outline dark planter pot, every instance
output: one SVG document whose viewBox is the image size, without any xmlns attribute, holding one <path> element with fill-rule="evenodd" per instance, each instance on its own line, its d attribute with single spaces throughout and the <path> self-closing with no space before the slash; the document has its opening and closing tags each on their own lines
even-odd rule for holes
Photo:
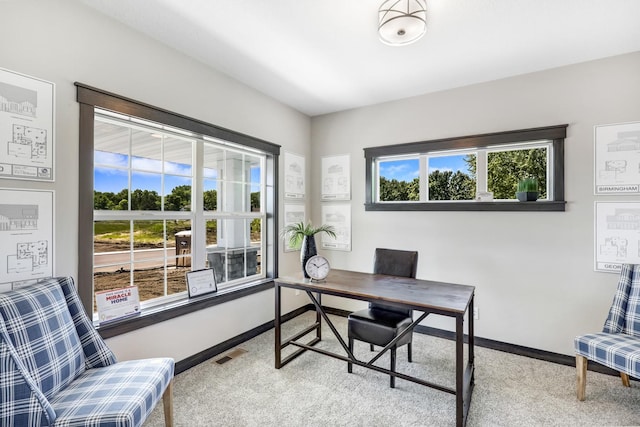
<svg viewBox="0 0 640 427">
<path fill-rule="evenodd" d="M 536 201 L 538 198 L 539 193 L 537 192 L 516 192 L 516 196 L 518 200 L 522 202 L 527 201 Z"/>
<path fill-rule="evenodd" d="M 302 241 L 300 259 L 301 259 L 302 269 L 305 278 L 310 278 L 310 277 L 305 270 L 305 266 L 309 258 L 317 254 L 317 250 L 316 246 L 315 237 L 313 236 L 305 236 Z"/>
</svg>

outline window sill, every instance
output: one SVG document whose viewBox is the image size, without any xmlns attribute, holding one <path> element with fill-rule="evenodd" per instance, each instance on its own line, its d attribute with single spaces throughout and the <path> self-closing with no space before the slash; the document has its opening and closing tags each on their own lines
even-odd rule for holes
<svg viewBox="0 0 640 427">
<path fill-rule="evenodd" d="M 390 202 L 384 203 L 365 203 L 365 211 L 533 211 L 537 212 L 546 211 L 565 211 L 566 201 L 537 201 L 529 202 L 507 201 L 496 201 L 486 202 L 470 201 L 464 202 L 421 202 L 399 203 Z"/>
<path fill-rule="evenodd" d="M 96 322 L 94 325 L 100 334 L 102 338 L 109 338 L 139 329 L 203 309 L 227 302 L 269 289 L 274 287 L 273 279 L 269 278 L 260 281 L 221 290 L 215 293 L 192 298 L 187 298 L 161 305 L 145 310 L 138 316 L 125 318 L 120 320 L 101 325 Z"/>
</svg>

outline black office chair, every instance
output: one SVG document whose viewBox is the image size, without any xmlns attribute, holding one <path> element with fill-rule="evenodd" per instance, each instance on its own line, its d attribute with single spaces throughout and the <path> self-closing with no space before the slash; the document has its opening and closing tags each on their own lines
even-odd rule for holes
<svg viewBox="0 0 640 427">
<path fill-rule="evenodd" d="M 412 310 L 400 308 L 370 301 L 369 308 L 351 313 L 348 317 L 348 345 L 351 352 L 353 351 L 354 340 L 364 341 L 370 344 L 371 352 L 375 345 L 384 347 L 412 323 Z M 376 248 L 374 262 L 374 274 L 380 274 L 416 278 L 418 252 L 410 251 Z M 399 346 L 407 345 L 408 361 L 412 362 L 412 332 L 409 332 L 390 349 L 391 365 L 390 370 L 395 372 L 396 362 L 396 351 Z M 395 377 L 390 375 L 390 387 L 395 388 Z M 348 372 L 352 373 L 352 363 L 348 362 Z"/>
</svg>

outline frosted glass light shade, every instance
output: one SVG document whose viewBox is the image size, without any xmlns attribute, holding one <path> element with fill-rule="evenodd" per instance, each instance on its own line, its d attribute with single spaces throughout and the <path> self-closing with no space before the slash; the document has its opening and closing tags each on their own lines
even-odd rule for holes
<svg viewBox="0 0 640 427">
<path fill-rule="evenodd" d="M 391 45 L 404 45 L 412 43 L 420 39 L 424 34 L 426 30 L 426 0 L 385 0 L 379 9 L 379 23 L 378 30 L 380 39 L 383 43 Z"/>
</svg>

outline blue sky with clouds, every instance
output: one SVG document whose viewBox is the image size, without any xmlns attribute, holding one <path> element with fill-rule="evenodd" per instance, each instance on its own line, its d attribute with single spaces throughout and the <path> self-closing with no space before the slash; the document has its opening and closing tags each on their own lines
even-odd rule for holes
<svg viewBox="0 0 640 427">
<path fill-rule="evenodd" d="M 380 162 L 379 166 L 380 170 L 380 175 L 388 179 L 396 179 L 400 181 L 410 181 L 419 176 L 419 159 L 407 159 L 405 160 L 397 160 Z M 430 157 L 428 168 L 430 173 L 436 170 L 447 171 L 461 171 L 467 173 L 469 172 L 468 167 L 464 159 L 466 155 L 463 154 L 459 155 L 454 155 L 435 157 Z"/>
<path fill-rule="evenodd" d="M 128 177 L 127 173 L 128 157 L 124 155 L 95 151 L 95 165 L 108 165 L 114 167 L 105 167 L 95 166 L 94 171 L 94 187 L 95 191 L 117 193 L 128 187 Z M 132 189 L 139 189 L 155 191 L 159 194 L 163 194 L 161 187 L 161 174 L 153 172 L 162 172 L 162 162 L 148 159 L 132 158 L 132 166 L 136 169 L 140 169 L 151 172 L 133 172 L 132 177 Z M 172 189 L 180 185 L 190 185 L 190 178 L 191 170 L 190 166 L 165 161 L 165 194 L 170 194 Z M 217 175 L 217 171 L 210 169 L 205 174 L 204 190 L 218 189 Z M 252 183 L 260 182 L 260 168 L 251 168 L 251 179 Z M 259 191 L 259 185 L 253 185 L 251 191 Z"/>
</svg>

